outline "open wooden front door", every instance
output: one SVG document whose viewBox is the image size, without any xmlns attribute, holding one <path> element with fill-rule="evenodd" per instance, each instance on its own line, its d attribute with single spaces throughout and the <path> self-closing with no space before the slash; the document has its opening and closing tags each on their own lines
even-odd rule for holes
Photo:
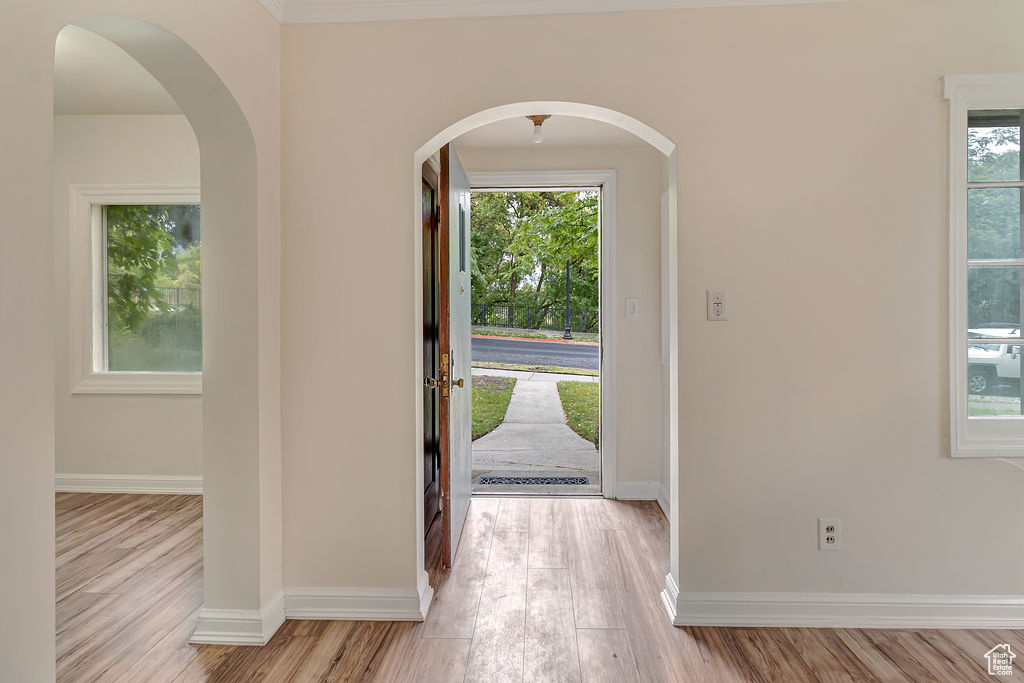
<svg viewBox="0 0 1024 683">
<path fill-rule="evenodd" d="M 472 489 L 471 369 L 470 216 L 470 185 L 459 159 L 448 144 L 440 150 L 440 248 L 440 347 L 441 351 L 440 378 L 440 468 L 442 543 L 442 556 L 445 568 L 452 566 L 469 506 Z"/>
<path fill-rule="evenodd" d="M 439 275 L 440 251 L 439 218 L 440 208 L 438 174 L 425 162 L 422 168 L 422 247 L 423 269 L 423 368 L 424 372 L 423 405 L 424 410 L 423 459 L 424 477 L 423 481 L 424 527 L 425 534 L 434 523 L 441 523 L 438 519 L 440 497 L 441 435 L 439 378 L 440 353 L 440 325 L 441 303 Z"/>
</svg>

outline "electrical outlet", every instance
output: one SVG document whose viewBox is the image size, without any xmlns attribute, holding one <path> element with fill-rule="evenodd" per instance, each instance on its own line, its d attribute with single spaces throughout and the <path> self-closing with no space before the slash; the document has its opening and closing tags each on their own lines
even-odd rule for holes
<svg viewBox="0 0 1024 683">
<path fill-rule="evenodd" d="M 839 518 L 818 518 L 818 549 L 822 551 L 837 551 L 841 549 L 841 524 Z"/>
<path fill-rule="evenodd" d="M 722 321 L 727 320 L 727 293 L 723 291 L 717 291 L 707 290 L 707 319 L 710 321 Z"/>
</svg>

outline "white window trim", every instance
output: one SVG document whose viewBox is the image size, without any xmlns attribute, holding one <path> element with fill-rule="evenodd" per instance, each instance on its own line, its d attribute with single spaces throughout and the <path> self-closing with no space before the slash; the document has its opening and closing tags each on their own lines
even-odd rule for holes
<svg viewBox="0 0 1024 683">
<path fill-rule="evenodd" d="M 105 239 L 102 220 L 96 220 L 103 205 L 157 204 L 198 204 L 200 200 L 199 185 L 83 185 L 69 186 L 69 206 L 71 334 L 71 393 L 82 394 L 202 394 L 202 373 L 128 372 L 97 371 L 105 354 L 105 288 L 102 279 L 93 274 L 105 272 Z"/>
<path fill-rule="evenodd" d="M 950 435 L 951 456 L 956 457 L 1024 457 L 1024 416 L 981 417 L 967 418 L 967 290 L 968 262 L 967 239 L 968 171 L 968 112 L 974 110 L 999 109 L 1024 109 L 1024 74 L 947 75 L 943 80 L 944 98 L 950 102 L 949 121 L 949 236 L 950 242 L 949 263 Z"/>
</svg>

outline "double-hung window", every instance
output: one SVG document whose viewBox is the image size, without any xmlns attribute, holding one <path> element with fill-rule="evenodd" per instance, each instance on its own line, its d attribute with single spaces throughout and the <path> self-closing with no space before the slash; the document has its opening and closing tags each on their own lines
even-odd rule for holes
<svg viewBox="0 0 1024 683">
<path fill-rule="evenodd" d="M 102 186 L 72 186 L 70 196 L 73 391 L 77 393 L 201 393 L 202 382 L 201 214 L 197 187 Z"/>
<path fill-rule="evenodd" d="M 950 100 L 950 325 L 951 451 L 954 456 L 983 457 L 1024 457 L 1024 388 L 1021 383 L 1021 313 L 1024 308 L 1024 251 L 1024 166 L 1021 154 L 1022 128 L 1024 124 L 1024 73 L 981 76 L 950 76 L 945 79 L 946 98 Z"/>
</svg>

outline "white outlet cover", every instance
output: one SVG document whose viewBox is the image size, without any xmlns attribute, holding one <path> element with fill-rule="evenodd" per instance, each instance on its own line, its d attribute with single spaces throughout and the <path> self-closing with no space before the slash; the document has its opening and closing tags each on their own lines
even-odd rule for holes
<svg viewBox="0 0 1024 683">
<path fill-rule="evenodd" d="M 836 518 L 818 518 L 818 549 L 822 551 L 837 551 L 841 549 L 842 545 L 842 531 L 840 519 Z"/>
</svg>

